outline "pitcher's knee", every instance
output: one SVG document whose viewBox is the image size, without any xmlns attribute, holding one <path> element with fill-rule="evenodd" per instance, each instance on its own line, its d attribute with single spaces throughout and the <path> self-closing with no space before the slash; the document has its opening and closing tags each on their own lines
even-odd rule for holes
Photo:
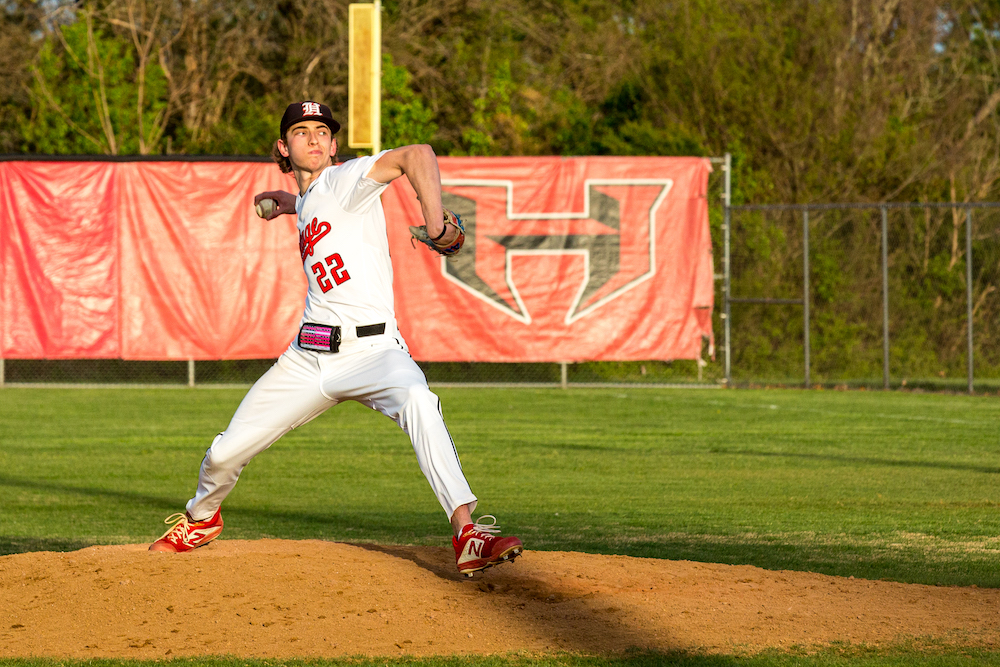
<svg viewBox="0 0 1000 667">
<path fill-rule="evenodd" d="M 240 469 L 254 456 L 258 447 L 252 446 L 257 443 L 239 442 L 237 438 L 232 437 L 226 438 L 225 433 L 221 433 L 214 440 L 212 445 L 207 451 L 203 463 L 206 470 L 211 471 L 218 471 Z"/>
<path fill-rule="evenodd" d="M 240 467 L 241 463 L 236 452 L 230 451 L 228 452 L 224 449 L 218 449 L 214 445 L 207 451 L 203 461 L 203 466 L 206 471 L 218 471 L 227 470 Z"/>
</svg>

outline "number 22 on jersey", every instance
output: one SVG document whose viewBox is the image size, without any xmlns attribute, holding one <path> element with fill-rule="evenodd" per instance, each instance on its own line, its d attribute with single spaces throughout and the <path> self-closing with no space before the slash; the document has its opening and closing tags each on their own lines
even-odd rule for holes
<svg viewBox="0 0 1000 667">
<path fill-rule="evenodd" d="M 324 261 L 326 266 L 321 262 L 317 262 L 310 267 L 317 279 L 318 285 L 324 294 L 334 288 L 334 284 L 340 285 L 350 279 L 350 275 L 344 267 L 343 260 L 338 252 L 326 257 Z M 328 276 L 326 267 L 330 267 L 330 275 Z"/>
</svg>

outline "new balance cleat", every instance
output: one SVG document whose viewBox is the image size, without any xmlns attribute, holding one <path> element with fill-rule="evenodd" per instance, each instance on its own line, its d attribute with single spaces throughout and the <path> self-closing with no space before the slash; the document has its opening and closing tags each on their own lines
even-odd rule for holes
<svg viewBox="0 0 1000 667">
<path fill-rule="evenodd" d="M 211 519 L 203 521 L 194 521 L 185 513 L 179 513 L 172 515 L 164 521 L 168 524 L 174 524 L 163 535 L 150 546 L 149 551 L 172 552 L 186 552 L 205 545 L 220 535 L 224 526 L 220 508 Z"/>
<path fill-rule="evenodd" d="M 496 525 L 496 518 L 490 514 L 480 517 L 479 522 L 466 526 L 458 538 L 453 538 L 453 545 L 455 549 L 458 569 L 460 573 L 471 578 L 475 572 L 481 571 L 500 563 L 512 561 L 523 552 L 523 544 L 518 537 L 499 537 L 500 527 Z M 487 518 L 492 520 L 491 524 L 480 523 Z"/>
</svg>

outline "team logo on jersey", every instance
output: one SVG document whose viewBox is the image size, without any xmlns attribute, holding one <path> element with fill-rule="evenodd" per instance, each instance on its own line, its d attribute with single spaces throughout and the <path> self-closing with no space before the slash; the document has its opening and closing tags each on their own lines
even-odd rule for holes
<svg viewBox="0 0 1000 667">
<path fill-rule="evenodd" d="M 442 261 L 442 271 L 446 277 L 482 300 L 520 322 L 530 324 L 533 318 L 525 302 L 570 304 L 561 320 L 567 325 L 586 316 L 655 275 L 655 231 L 656 213 L 674 183 L 669 179 L 636 179 L 632 180 L 586 180 L 582 211 L 558 212 L 515 212 L 514 184 L 509 181 L 444 181 L 443 205 L 459 214 L 466 227 L 466 243 L 461 253 L 451 261 Z M 566 275 L 580 276 L 579 281 L 567 286 Z M 550 295 L 562 291 L 562 302 Z"/>
<path fill-rule="evenodd" d="M 299 248 L 302 261 L 305 261 L 306 257 L 313 255 L 315 246 L 325 235 L 331 231 L 331 226 L 329 222 L 324 221 L 320 222 L 318 218 L 314 218 L 311 223 L 306 224 L 299 234 Z"/>
</svg>

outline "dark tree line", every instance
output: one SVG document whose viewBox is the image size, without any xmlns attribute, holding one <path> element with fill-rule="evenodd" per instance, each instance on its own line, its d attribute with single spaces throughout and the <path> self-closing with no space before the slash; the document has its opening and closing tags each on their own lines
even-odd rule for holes
<svg viewBox="0 0 1000 667">
<path fill-rule="evenodd" d="M 1000 174 L 998 3 L 909 0 L 774 1 L 770 0 L 568 0 L 561 2 L 509 0 L 385 0 L 383 23 L 387 144 L 429 140 L 442 154 L 654 154 L 737 155 L 741 196 L 758 201 L 981 199 L 993 197 Z M 0 149 L 9 153 L 266 153 L 276 120 L 289 99 L 321 98 L 344 116 L 347 75 L 347 3 L 343 0 L 287 0 L 273 4 L 230 0 L 121 0 L 68 3 L 4 0 L 0 36 Z"/>
</svg>

